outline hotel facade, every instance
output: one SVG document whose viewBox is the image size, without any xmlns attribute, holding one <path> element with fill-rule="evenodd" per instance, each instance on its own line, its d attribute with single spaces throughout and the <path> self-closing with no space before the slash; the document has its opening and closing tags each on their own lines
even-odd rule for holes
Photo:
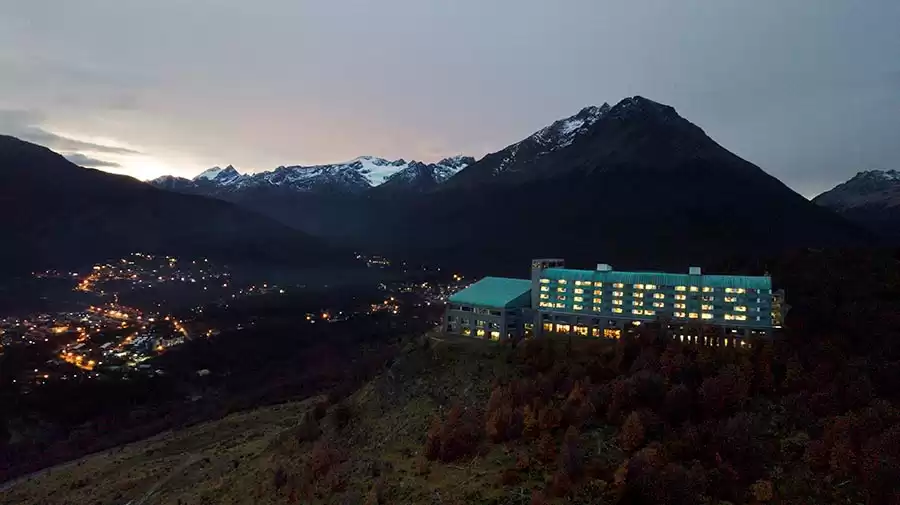
<svg viewBox="0 0 900 505">
<path fill-rule="evenodd" d="M 773 292 L 771 278 L 765 276 L 704 275 L 697 266 L 684 273 L 615 271 L 610 265 L 600 263 L 595 270 L 568 269 L 562 259 L 539 259 L 532 262 L 530 279 L 487 277 L 450 296 L 443 324 L 444 332 L 493 340 L 517 339 L 550 333 L 577 334 L 585 337 L 620 338 L 623 332 L 647 322 L 665 324 L 674 338 L 696 342 L 711 330 L 725 337 L 726 344 L 741 345 L 746 338 L 753 336 L 769 336 L 781 326 L 786 308 L 782 292 Z"/>
</svg>

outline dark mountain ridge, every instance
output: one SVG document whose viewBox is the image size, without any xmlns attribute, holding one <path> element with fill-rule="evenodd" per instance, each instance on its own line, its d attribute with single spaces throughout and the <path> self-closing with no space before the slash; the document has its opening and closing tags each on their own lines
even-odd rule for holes
<svg viewBox="0 0 900 505">
<path fill-rule="evenodd" d="M 849 220 L 867 228 L 894 244 L 900 243 L 900 172 L 893 170 L 868 170 L 859 172 L 849 180 L 815 197 L 812 202 L 836 212 Z"/>
<path fill-rule="evenodd" d="M 255 213 L 220 200 L 160 190 L 131 178 L 76 166 L 50 150 L 9 136 L 0 136 L 0 211 L 6 217 L 0 227 L 5 246 L 0 253 L 4 273 L 24 272 L 37 268 L 74 266 L 117 257 L 137 251 L 192 256 L 207 256 L 234 262 L 283 262 L 290 264 L 305 262 L 328 264 L 350 264 L 350 256 L 303 233 Z"/>
</svg>

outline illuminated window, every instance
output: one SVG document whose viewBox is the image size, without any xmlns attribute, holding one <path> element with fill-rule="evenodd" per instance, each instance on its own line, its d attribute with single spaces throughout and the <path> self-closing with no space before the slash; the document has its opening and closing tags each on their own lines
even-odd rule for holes
<svg viewBox="0 0 900 505">
<path fill-rule="evenodd" d="M 576 280 L 575 282 L 575 286 L 580 286 L 582 285 L 582 281 L 580 280 Z"/>
<path fill-rule="evenodd" d="M 564 287 L 558 287 L 557 290 L 557 292 L 564 293 L 566 292 L 566 288 Z"/>
<path fill-rule="evenodd" d="M 674 312 L 674 317 L 679 318 L 685 318 L 686 316 L 687 315 L 683 312 Z"/>
<path fill-rule="evenodd" d="M 676 286 L 675 289 L 676 291 L 680 291 L 682 292 L 687 290 L 686 286 Z"/>
<path fill-rule="evenodd" d="M 663 299 L 665 298 L 665 294 L 663 293 L 654 293 L 654 298 L 657 299 Z"/>
<path fill-rule="evenodd" d="M 702 319 L 713 319 L 713 314 L 711 313 L 702 313 Z"/>
<path fill-rule="evenodd" d="M 713 305 L 707 304 L 703 304 L 701 308 L 703 309 L 701 310 L 713 310 Z"/>
<path fill-rule="evenodd" d="M 564 295 L 558 295 L 557 298 L 558 301 L 564 301 L 568 298 Z"/>
<path fill-rule="evenodd" d="M 699 314 L 691 312 L 693 313 L 689 313 L 688 316 L 689 318 L 694 319 L 698 318 L 698 315 Z"/>
<path fill-rule="evenodd" d="M 593 303 L 596 304 L 600 304 L 602 303 L 602 299 L 600 298 L 593 298 Z"/>
<path fill-rule="evenodd" d="M 735 315 L 734 318 L 735 320 L 740 321 L 745 321 L 747 320 L 747 316 L 745 315 Z"/>
<path fill-rule="evenodd" d="M 702 299 L 703 301 L 710 302 L 715 300 L 715 297 L 713 296 L 703 296 Z"/>
<path fill-rule="evenodd" d="M 549 322 L 545 322 L 544 324 L 543 322 L 543 330 L 546 331 L 552 331 L 553 327 L 553 324 Z"/>
<path fill-rule="evenodd" d="M 550 283 L 550 279 L 546 278 L 541 278 L 540 281 L 540 283 L 544 284 L 548 284 Z"/>
<path fill-rule="evenodd" d="M 655 311 L 651 310 L 645 310 L 644 313 L 644 315 L 649 316 L 653 316 L 657 313 Z"/>
<path fill-rule="evenodd" d="M 674 306 L 674 308 L 679 309 L 685 309 L 686 307 L 686 305 L 682 303 L 675 303 Z"/>
<path fill-rule="evenodd" d="M 565 308 L 565 304 L 563 303 L 556 303 L 555 306 L 555 308 L 559 309 L 563 309 Z"/>
<path fill-rule="evenodd" d="M 553 306 L 553 304 L 549 302 L 540 302 L 539 306 L 542 307 L 548 308 L 552 308 Z"/>
<path fill-rule="evenodd" d="M 584 289 L 580 288 L 576 288 L 574 291 L 574 293 L 578 294 L 582 294 L 584 293 Z"/>
<path fill-rule="evenodd" d="M 573 300 L 577 302 L 583 302 L 584 300 L 582 296 L 575 296 L 574 298 L 573 296 Z"/>
<path fill-rule="evenodd" d="M 594 306 L 593 309 L 594 312 L 602 312 L 603 310 L 604 309 L 600 306 Z"/>
<path fill-rule="evenodd" d="M 498 341 L 500 336 L 500 332 L 498 331 L 493 331 L 490 333 L 491 339 L 491 340 Z"/>
<path fill-rule="evenodd" d="M 568 333 L 572 330 L 569 324 L 557 324 L 556 327 L 556 331 L 560 333 Z"/>
<path fill-rule="evenodd" d="M 644 296 L 644 294 L 642 293 L 633 293 L 633 297 L 636 298 L 643 298 Z"/>
<path fill-rule="evenodd" d="M 747 310 L 746 306 L 735 306 L 734 309 L 735 311 L 740 312 L 746 312 Z"/>
<path fill-rule="evenodd" d="M 549 286 L 541 286 L 540 289 L 540 291 L 546 292 L 550 290 Z"/>
<path fill-rule="evenodd" d="M 602 290 L 595 290 L 594 289 L 593 294 L 598 296 L 602 295 Z"/>
<path fill-rule="evenodd" d="M 462 330 L 462 334 L 465 336 L 471 336 L 471 329 L 467 328 L 463 328 Z"/>
<path fill-rule="evenodd" d="M 573 309 L 576 310 L 583 310 L 583 305 L 578 304 L 574 304 L 576 305 L 573 305 Z"/>
<path fill-rule="evenodd" d="M 643 302 L 642 301 L 634 300 L 636 301 L 632 301 L 632 305 L 635 306 L 643 306 Z"/>
<path fill-rule="evenodd" d="M 484 329 L 480 328 L 478 328 L 476 332 L 476 336 L 480 337 L 484 337 L 486 332 L 485 331 Z"/>
<path fill-rule="evenodd" d="M 714 292 L 714 288 L 713 287 L 705 286 L 701 290 L 705 293 Z"/>
<path fill-rule="evenodd" d="M 737 298 L 733 296 L 729 297 L 727 295 L 724 299 L 725 302 L 732 303 L 737 301 Z"/>
<path fill-rule="evenodd" d="M 690 286 L 690 292 L 698 292 L 699 290 L 698 286 Z"/>
<path fill-rule="evenodd" d="M 666 305 L 662 302 L 654 302 L 653 305 L 653 307 L 658 308 L 664 308 L 665 306 Z"/>
<path fill-rule="evenodd" d="M 686 295 L 680 294 L 676 294 L 675 297 L 676 300 L 682 300 L 680 301 L 686 300 Z"/>
<path fill-rule="evenodd" d="M 613 286 L 615 288 L 623 288 L 624 286 L 624 284 L 622 283 L 614 283 Z"/>
<path fill-rule="evenodd" d="M 746 289 L 742 288 L 725 288 L 725 292 L 727 293 L 742 294 L 746 293 Z"/>
<path fill-rule="evenodd" d="M 638 315 L 642 315 L 643 314 L 643 310 L 641 309 L 633 309 L 632 312 L 632 314 Z"/>
<path fill-rule="evenodd" d="M 620 291 L 614 291 L 612 294 L 613 296 L 620 297 L 624 295 L 624 293 Z"/>
<path fill-rule="evenodd" d="M 656 285 L 652 284 L 646 284 L 644 287 L 644 289 L 649 290 L 654 290 L 658 287 Z"/>
<path fill-rule="evenodd" d="M 567 284 L 567 280 L 565 279 L 561 279 L 557 280 L 558 284 Z"/>
<path fill-rule="evenodd" d="M 597 282 L 594 282 L 594 287 L 602 287 L 603 285 L 603 283 L 599 281 L 595 281 Z"/>
<path fill-rule="evenodd" d="M 601 333 L 599 328 L 592 328 L 591 333 L 592 336 L 595 337 L 599 337 Z"/>
<path fill-rule="evenodd" d="M 603 336 L 607 338 L 618 339 L 621 337 L 621 330 L 616 328 L 605 328 L 603 331 Z"/>
<path fill-rule="evenodd" d="M 612 310 L 613 313 L 621 314 L 624 311 L 620 308 L 616 307 L 615 306 Z"/>
<path fill-rule="evenodd" d="M 622 305 L 623 303 L 623 301 L 618 299 L 614 299 L 613 301 L 612 299 L 612 304 L 615 305 Z"/>
<path fill-rule="evenodd" d="M 724 319 L 727 320 L 734 320 L 734 316 L 726 313 L 724 316 Z"/>
<path fill-rule="evenodd" d="M 540 295 L 540 299 L 549 299 L 549 294 L 545 293 L 541 293 Z"/>
<path fill-rule="evenodd" d="M 634 284 L 633 287 L 634 289 L 638 289 L 640 290 L 644 289 L 644 285 L 642 284 Z"/>
<path fill-rule="evenodd" d="M 584 326 L 575 326 L 574 328 L 574 332 L 579 335 L 586 336 L 588 336 L 589 328 Z"/>
</svg>

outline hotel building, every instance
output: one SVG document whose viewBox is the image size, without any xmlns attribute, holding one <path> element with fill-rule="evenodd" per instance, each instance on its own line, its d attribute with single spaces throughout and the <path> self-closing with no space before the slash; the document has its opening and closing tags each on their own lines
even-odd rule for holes
<svg viewBox="0 0 900 505">
<path fill-rule="evenodd" d="M 692 267 L 684 274 L 673 273 L 617 271 L 607 264 L 599 264 L 595 270 L 566 269 L 562 259 L 541 259 L 532 261 L 531 279 L 515 279 L 487 277 L 450 296 L 444 319 L 444 330 L 449 333 L 495 340 L 516 339 L 550 333 L 571 333 L 588 337 L 619 338 L 624 330 L 650 322 L 664 323 L 674 337 L 695 342 L 712 328 L 735 344 L 752 335 L 771 336 L 773 330 L 781 327 L 786 306 L 781 292 L 773 292 L 770 276 L 703 275 L 699 267 Z"/>
</svg>

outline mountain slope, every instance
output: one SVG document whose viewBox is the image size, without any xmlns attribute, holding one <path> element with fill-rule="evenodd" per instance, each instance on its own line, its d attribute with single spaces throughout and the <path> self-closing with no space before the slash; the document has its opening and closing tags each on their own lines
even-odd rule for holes
<svg viewBox="0 0 900 505">
<path fill-rule="evenodd" d="M 836 212 L 848 219 L 877 233 L 893 242 L 900 240 L 900 171 L 892 170 L 870 170 L 857 173 L 853 178 L 814 198 L 813 202 Z"/>
<path fill-rule="evenodd" d="M 825 209 L 816 206 L 752 164 L 730 153 L 670 107 L 641 97 L 631 97 L 612 107 L 586 108 L 573 118 L 583 119 L 578 129 L 563 126 L 572 122 L 570 117 L 466 168 L 426 198 L 397 201 L 368 214 L 395 218 L 372 223 L 367 240 L 380 240 L 379 247 L 412 257 L 425 257 L 478 270 L 521 274 L 531 257 L 565 257 L 576 264 L 589 265 L 605 260 L 622 267 L 683 268 L 690 264 L 710 263 L 735 254 L 754 254 L 790 248 L 868 243 L 872 236 Z"/>
<path fill-rule="evenodd" d="M 26 271 L 33 268 L 72 265 L 111 258 L 137 251 L 186 255 L 206 255 L 234 261 L 344 262 L 343 256 L 310 237 L 264 217 L 219 200 L 164 191 L 130 178 L 78 167 L 48 149 L 7 136 L 0 136 L 0 213 L 17 219 L 4 219 L 0 228 L 5 243 L 12 245 L 0 251 L 3 271 Z"/>
</svg>

